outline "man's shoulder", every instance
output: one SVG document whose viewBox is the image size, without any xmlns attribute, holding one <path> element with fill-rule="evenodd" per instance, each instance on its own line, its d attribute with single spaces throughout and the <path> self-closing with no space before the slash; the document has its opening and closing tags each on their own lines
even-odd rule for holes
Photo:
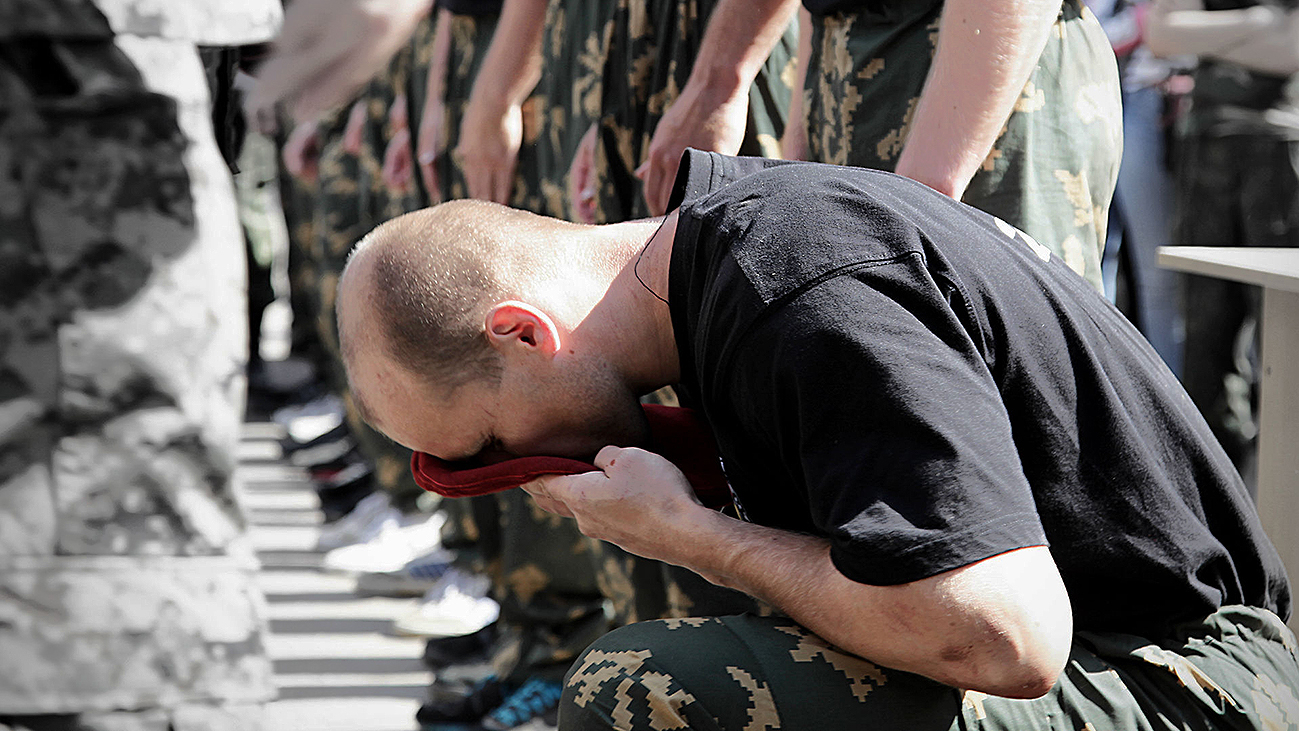
<svg viewBox="0 0 1299 731">
<path fill-rule="evenodd" d="M 680 211 L 694 247 L 705 249 L 699 260 L 713 262 L 712 273 L 725 285 L 728 277 L 740 276 L 764 304 L 772 304 L 811 283 L 904 259 L 924 260 L 932 243 L 928 232 L 949 219 L 968 216 L 958 205 L 919 183 L 882 171 L 809 163 L 756 166 L 741 158 L 714 156 L 710 160 L 696 159 L 694 164 L 707 163 L 708 186 L 696 185 L 693 196 L 685 200 Z"/>
</svg>

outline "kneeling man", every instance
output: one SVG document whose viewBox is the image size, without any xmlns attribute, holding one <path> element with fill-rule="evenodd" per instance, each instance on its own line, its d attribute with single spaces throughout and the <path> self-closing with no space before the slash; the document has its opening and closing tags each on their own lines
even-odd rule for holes
<svg viewBox="0 0 1299 731">
<path fill-rule="evenodd" d="M 588 228 L 475 201 L 449 203 L 386 222 L 359 245 L 339 285 L 340 338 L 355 394 L 372 423 L 397 442 L 446 460 L 537 455 L 593 458 L 600 471 L 538 480 L 525 487 L 544 509 L 575 518 L 583 532 L 763 599 L 782 614 L 663 620 L 624 627 L 590 647 L 569 672 L 560 719 L 562 728 L 674 729 L 1009 728 L 1020 729 L 1299 728 L 1299 681 L 1286 576 L 1236 473 L 1179 384 L 1133 327 L 1065 264 L 1013 227 L 898 176 L 867 170 L 686 152 L 668 218 Z M 707 510 L 672 463 L 642 449 L 648 430 L 637 397 L 675 383 L 711 426 L 733 497 L 733 510 Z"/>
</svg>

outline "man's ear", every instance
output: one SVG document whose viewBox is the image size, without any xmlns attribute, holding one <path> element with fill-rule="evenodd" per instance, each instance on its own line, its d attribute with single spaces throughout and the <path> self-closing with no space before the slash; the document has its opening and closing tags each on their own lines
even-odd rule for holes
<svg viewBox="0 0 1299 731">
<path fill-rule="evenodd" d="M 493 347 L 504 354 L 512 348 L 520 347 L 529 352 L 537 352 L 551 357 L 561 348 L 561 335 L 553 320 L 544 312 L 532 305 L 517 301 L 507 301 L 496 304 L 487 314 L 485 320 L 485 332 Z"/>
</svg>

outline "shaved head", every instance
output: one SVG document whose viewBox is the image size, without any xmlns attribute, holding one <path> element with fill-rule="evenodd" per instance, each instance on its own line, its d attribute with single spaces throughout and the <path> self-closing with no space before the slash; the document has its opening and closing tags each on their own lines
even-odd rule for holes
<svg viewBox="0 0 1299 731">
<path fill-rule="evenodd" d="M 352 364 L 359 349 L 377 349 L 399 365 L 439 390 L 452 390 L 472 380 L 496 381 L 500 373 L 500 359 L 484 336 L 484 315 L 499 301 L 532 296 L 535 282 L 557 277 L 564 252 L 574 248 L 573 224 L 482 201 L 460 200 L 406 214 L 378 226 L 356 246 L 340 280 L 337 307 L 340 343 L 345 363 Z"/>
<path fill-rule="evenodd" d="M 678 366 L 668 313 L 639 283 L 633 267 L 660 222 L 647 221 L 597 226 L 575 224 L 485 202 L 465 199 L 410 213 L 379 226 L 357 245 L 339 281 L 336 303 L 340 347 L 355 401 L 365 420 L 404 446 L 450 460 L 485 454 L 591 456 L 604 444 L 640 444 L 647 428 L 636 397 L 667 382 Z"/>
</svg>

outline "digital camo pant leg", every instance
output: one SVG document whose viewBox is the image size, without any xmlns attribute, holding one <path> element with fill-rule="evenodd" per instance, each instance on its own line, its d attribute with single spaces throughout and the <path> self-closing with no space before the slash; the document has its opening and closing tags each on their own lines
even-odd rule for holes
<svg viewBox="0 0 1299 731">
<path fill-rule="evenodd" d="M 1299 663 L 1295 656 L 1294 637 L 1274 615 L 1252 608 L 1228 607 L 1202 621 L 1188 624 L 1163 643 L 1120 634 L 1080 634 L 1056 686 L 1039 700 L 1012 700 L 953 688 L 910 673 L 885 668 L 839 650 L 787 618 L 739 616 L 658 620 L 624 627 L 605 636 L 585 652 L 566 677 L 559 726 L 566 730 L 665 731 L 669 729 L 754 730 L 914 729 L 919 730 L 1057 731 L 1061 728 L 1130 731 L 1178 728 L 1289 731 L 1299 728 Z"/>
<path fill-rule="evenodd" d="M 1045 48 L 1003 130 L 961 200 L 999 217 L 1034 237 L 1101 290 L 1101 261 L 1108 213 L 1121 158 L 1121 105 L 1116 62 L 1100 25 L 1079 0 L 1066 0 Z M 804 92 L 810 157 L 820 162 L 893 170 L 905 143 L 913 114 L 930 67 L 938 32 L 941 3 L 915 3 L 911 8 L 815 16 L 810 64 Z"/>
<path fill-rule="evenodd" d="M 192 43 L 122 35 L 59 42 L 38 38 L 6 42 L 0 57 L 0 392 L 0 691 L 0 725 L 27 725 L 17 714 L 72 714 L 79 729 L 260 729 L 260 705 L 274 695 L 264 647 L 265 612 L 233 476 L 243 400 L 246 347 L 242 242 L 229 174 L 213 142 L 205 77 Z"/>
<path fill-rule="evenodd" d="M 496 494 L 499 516 L 500 564 L 496 598 L 501 604 L 502 633 L 492 661 L 499 677 L 518 683 L 532 676 L 558 681 L 568 669 L 569 664 L 585 647 L 610 629 L 604 599 L 597 584 L 591 558 L 592 540 L 578 532 L 575 521 L 542 511 L 526 492 L 515 489 Z"/>
</svg>

